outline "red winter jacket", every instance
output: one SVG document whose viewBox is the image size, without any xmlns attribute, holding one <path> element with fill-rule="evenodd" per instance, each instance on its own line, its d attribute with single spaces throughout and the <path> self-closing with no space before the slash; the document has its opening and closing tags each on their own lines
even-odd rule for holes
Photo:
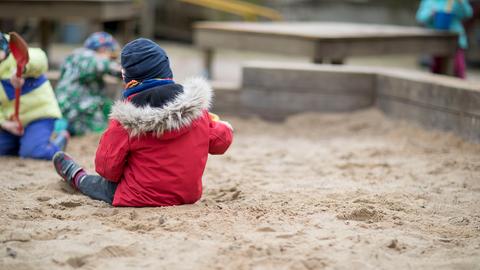
<svg viewBox="0 0 480 270">
<path fill-rule="evenodd" d="M 211 121 L 208 112 L 212 94 L 212 90 L 203 79 L 194 79 L 184 85 L 174 84 L 155 86 L 128 97 L 126 101 L 119 101 L 113 106 L 109 126 L 102 136 L 97 151 L 95 161 L 96 171 L 105 178 L 111 181 L 119 183 L 114 196 L 113 206 L 167 206 L 193 203 L 200 199 L 202 192 L 202 177 L 206 164 L 208 154 L 223 154 L 231 144 L 233 135 L 231 129 L 221 122 Z"/>
</svg>

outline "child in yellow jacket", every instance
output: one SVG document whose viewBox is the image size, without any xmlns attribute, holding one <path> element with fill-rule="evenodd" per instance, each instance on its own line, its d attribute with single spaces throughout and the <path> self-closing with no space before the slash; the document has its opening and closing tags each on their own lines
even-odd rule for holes
<svg viewBox="0 0 480 270">
<path fill-rule="evenodd" d="M 45 159 L 50 160 L 56 152 L 64 148 L 68 139 L 68 133 L 64 132 L 60 133 L 54 141 L 50 140 L 54 129 L 55 121 L 61 117 L 61 113 L 52 88 L 44 73 L 48 70 L 48 62 L 45 54 L 41 49 L 35 48 L 28 49 L 30 59 L 25 68 L 22 78 L 17 78 L 15 74 L 16 66 L 16 62 L 12 54 L 10 53 L 8 44 L 9 36 L 0 32 L 0 145 L 0 156 L 11 155 L 18 155 L 24 158 L 28 158 Z M 15 92 L 16 87 L 21 87 L 21 93 L 19 117 L 24 129 L 20 130 L 17 122 L 10 120 L 14 112 Z"/>
</svg>

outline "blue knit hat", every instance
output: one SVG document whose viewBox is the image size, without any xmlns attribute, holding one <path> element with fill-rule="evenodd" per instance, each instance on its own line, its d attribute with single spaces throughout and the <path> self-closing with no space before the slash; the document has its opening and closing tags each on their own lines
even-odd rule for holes
<svg viewBox="0 0 480 270">
<path fill-rule="evenodd" d="M 92 34 L 85 40 L 84 45 L 84 47 L 93 50 L 97 50 L 102 47 L 109 49 L 113 51 L 118 50 L 119 46 L 117 42 L 113 37 L 113 36 L 105 32 L 96 32 Z"/>
<path fill-rule="evenodd" d="M 158 45 L 149 39 L 140 38 L 130 42 L 123 47 L 121 54 L 121 64 L 124 71 L 124 81 L 127 83 L 132 80 L 143 81 L 148 79 L 163 78 L 161 79 L 170 78 L 174 78 L 169 64 L 169 59 L 165 51 Z"/>
</svg>

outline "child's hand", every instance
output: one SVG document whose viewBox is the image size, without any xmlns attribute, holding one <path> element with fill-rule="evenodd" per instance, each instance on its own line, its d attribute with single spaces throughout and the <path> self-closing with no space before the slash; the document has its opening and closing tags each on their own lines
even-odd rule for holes
<svg viewBox="0 0 480 270">
<path fill-rule="evenodd" d="M 5 121 L 0 125 L 2 129 L 14 135 L 18 136 L 22 136 L 23 134 L 23 130 L 20 130 L 20 128 L 19 124 L 15 121 Z"/>
<path fill-rule="evenodd" d="M 14 73 L 10 79 L 11 84 L 12 84 L 15 89 L 20 88 L 22 88 L 24 84 L 25 80 L 23 78 L 15 76 L 17 75 L 15 74 Z"/>
<path fill-rule="evenodd" d="M 216 114 L 209 112 L 209 116 L 212 121 L 214 122 L 218 122 L 223 124 L 227 126 L 230 130 L 234 131 L 234 130 L 232 126 L 229 122 L 221 120 L 220 121 L 220 117 Z"/>
<path fill-rule="evenodd" d="M 217 121 L 227 126 L 230 130 L 234 131 L 234 130 L 232 126 L 229 122 L 220 120 L 221 121 Z"/>
</svg>

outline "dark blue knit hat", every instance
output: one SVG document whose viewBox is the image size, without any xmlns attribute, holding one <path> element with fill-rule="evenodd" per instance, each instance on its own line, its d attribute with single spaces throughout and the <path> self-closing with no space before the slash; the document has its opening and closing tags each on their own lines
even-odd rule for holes
<svg viewBox="0 0 480 270">
<path fill-rule="evenodd" d="M 124 71 L 124 81 L 127 83 L 133 80 L 142 81 L 147 79 L 164 78 L 174 78 L 169 64 L 169 59 L 164 50 L 150 39 L 140 38 L 130 42 L 123 47 L 121 54 L 121 64 Z"/>
</svg>

